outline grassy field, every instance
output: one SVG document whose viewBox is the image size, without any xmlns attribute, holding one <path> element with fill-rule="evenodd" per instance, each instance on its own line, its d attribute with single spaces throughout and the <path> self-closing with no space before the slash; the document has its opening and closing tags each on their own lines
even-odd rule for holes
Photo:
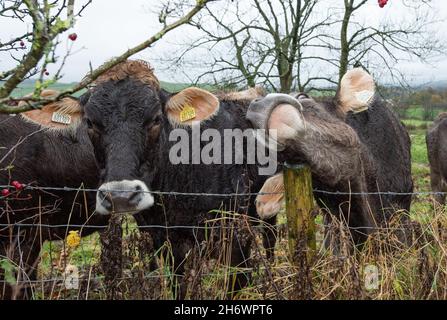
<svg viewBox="0 0 447 320">
<path fill-rule="evenodd" d="M 439 113 L 447 111 L 442 108 L 437 108 L 425 109 L 420 105 L 414 105 L 404 110 L 396 110 L 404 120 L 410 127 L 410 129 L 419 128 L 425 129 L 429 123 L 430 123 L 436 118 Z"/>
</svg>

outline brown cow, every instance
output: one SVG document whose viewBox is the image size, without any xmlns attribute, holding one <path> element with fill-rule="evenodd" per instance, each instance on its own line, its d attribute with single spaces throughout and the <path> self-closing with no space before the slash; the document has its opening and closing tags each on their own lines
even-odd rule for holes
<svg viewBox="0 0 447 320">
<path fill-rule="evenodd" d="M 440 113 L 437 118 L 429 129 L 426 135 L 426 140 L 430 170 L 431 185 L 432 191 L 436 193 L 434 197 L 438 204 L 444 205 L 447 189 L 447 162 L 446 164 L 447 156 L 447 113 Z"/>
<path fill-rule="evenodd" d="M 261 129 L 274 129 L 277 133 L 276 145 L 280 152 L 280 157 L 290 163 L 299 163 L 308 164 L 312 170 L 313 182 L 315 189 L 314 195 L 320 207 L 345 220 L 351 229 L 352 238 L 357 245 L 363 243 L 368 235 L 378 227 L 385 225 L 397 213 L 401 219 L 407 220 L 406 214 L 401 214 L 402 209 L 409 211 L 413 186 L 411 175 L 410 140 L 407 132 L 396 116 L 375 93 L 374 81 L 371 76 L 361 69 L 354 69 L 344 76 L 337 94 L 334 100 L 318 102 L 306 95 L 300 95 L 296 98 L 282 94 L 272 94 L 251 103 L 247 116 L 254 126 Z M 282 195 L 262 195 L 257 198 L 257 208 L 262 217 L 271 217 L 280 210 Z M 278 175 L 267 180 L 261 192 L 274 192 L 283 191 L 282 176 Z M 331 216 L 326 214 L 325 221 L 329 224 Z"/>
<path fill-rule="evenodd" d="M 0 114 L 0 185 L 10 185 L 15 180 L 30 186 L 96 188 L 98 184 L 98 171 L 86 130 L 79 121 L 80 116 L 77 100 L 66 98 L 61 101 L 44 106 L 41 110 L 34 110 L 15 116 Z M 17 190 L 10 188 L 11 194 L 0 198 L 0 259 L 7 259 L 19 267 L 16 280 L 23 282 L 35 280 L 40 249 L 43 241 L 64 239 L 70 230 L 80 230 L 83 237 L 98 229 L 85 228 L 47 227 L 32 226 L 32 224 L 53 225 L 84 225 L 88 224 L 105 225 L 109 219 L 105 216 L 93 215 L 95 204 L 95 194 L 91 192 L 23 189 Z M 31 298 L 32 291 L 24 286 L 18 285 L 10 287 L 4 281 L 4 271 L 0 269 L 0 298 Z M 51 90 L 46 90 L 41 94 L 48 97 L 57 93 Z"/>
</svg>

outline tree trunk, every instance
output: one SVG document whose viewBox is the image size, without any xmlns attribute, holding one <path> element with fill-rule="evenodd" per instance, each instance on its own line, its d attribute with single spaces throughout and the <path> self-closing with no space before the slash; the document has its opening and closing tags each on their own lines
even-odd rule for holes
<svg viewBox="0 0 447 320">
<path fill-rule="evenodd" d="M 349 51 L 348 32 L 348 28 L 353 11 L 353 0 L 345 0 L 345 11 L 341 27 L 340 41 L 341 47 L 341 52 L 339 64 L 339 85 L 342 78 L 348 69 L 349 59 Z"/>
</svg>

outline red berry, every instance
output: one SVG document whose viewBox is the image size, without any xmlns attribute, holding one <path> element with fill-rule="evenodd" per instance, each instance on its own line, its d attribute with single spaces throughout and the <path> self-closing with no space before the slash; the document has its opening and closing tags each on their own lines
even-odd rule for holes
<svg viewBox="0 0 447 320">
<path fill-rule="evenodd" d="M 20 46 L 23 47 L 25 46 L 25 44 L 23 40 L 20 41 Z"/>
<path fill-rule="evenodd" d="M 4 189 L 1 191 L 1 195 L 4 197 L 6 197 L 10 195 L 10 191 L 8 189 Z"/>
<path fill-rule="evenodd" d="M 379 6 L 380 8 L 384 8 L 387 4 L 388 0 L 378 0 Z"/>
<path fill-rule="evenodd" d="M 75 41 L 77 38 L 77 34 L 75 33 L 73 33 L 68 36 L 68 37 L 70 40 Z"/>
<path fill-rule="evenodd" d="M 23 185 L 19 182 L 18 181 L 14 181 L 10 184 L 13 186 L 18 190 L 19 190 L 23 189 Z"/>
<path fill-rule="evenodd" d="M 45 71 L 44 75 L 45 74 L 47 77 L 50 73 L 47 71 Z"/>
</svg>

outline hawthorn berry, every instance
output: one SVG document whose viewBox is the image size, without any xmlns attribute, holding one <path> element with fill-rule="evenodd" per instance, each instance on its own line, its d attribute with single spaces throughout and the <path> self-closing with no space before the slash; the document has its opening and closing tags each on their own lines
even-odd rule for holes
<svg viewBox="0 0 447 320">
<path fill-rule="evenodd" d="M 75 41 L 77 38 L 77 34 L 75 33 L 73 33 L 68 36 L 68 37 L 71 41 Z"/>
<path fill-rule="evenodd" d="M 25 45 L 24 41 L 22 39 L 19 44 L 20 44 L 21 47 L 24 47 Z"/>
<path fill-rule="evenodd" d="M 378 0 L 379 6 L 380 8 L 384 8 L 387 4 L 388 0 Z"/>
<path fill-rule="evenodd" d="M 12 181 L 11 185 L 17 190 L 22 190 L 23 188 L 23 184 L 22 184 L 18 181 Z"/>
<path fill-rule="evenodd" d="M 1 191 L 1 195 L 4 197 L 8 197 L 10 194 L 10 193 L 9 189 L 4 189 Z"/>
</svg>

